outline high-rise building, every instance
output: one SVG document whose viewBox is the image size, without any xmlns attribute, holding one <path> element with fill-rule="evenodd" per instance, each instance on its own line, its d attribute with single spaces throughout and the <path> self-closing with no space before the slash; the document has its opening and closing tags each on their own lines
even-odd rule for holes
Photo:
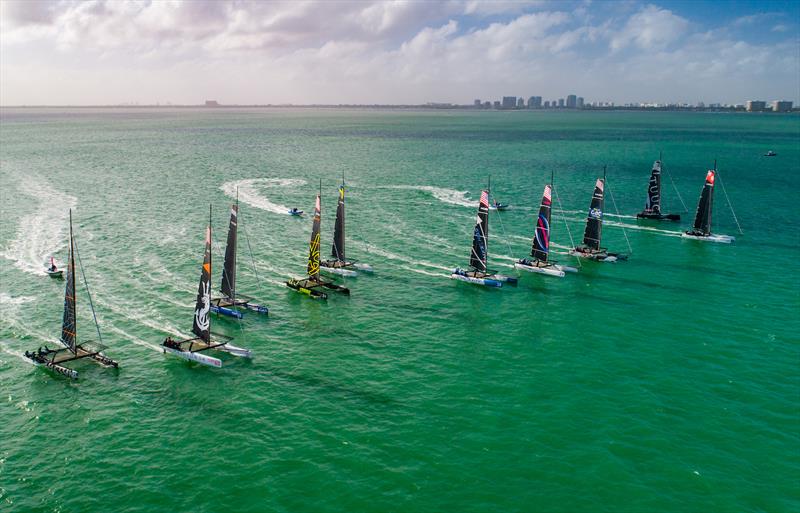
<svg viewBox="0 0 800 513">
<path fill-rule="evenodd" d="M 485 101 L 483 104 L 483 108 L 486 109 L 490 109 L 492 105 L 493 104 L 489 101 Z"/>
<path fill-rule="evenodd" d="M 517 108 L 521 109 L 525 107 L 525 102 L 523 97 L 519 97 L 517 100 Z"/>
<path fill-rule="evenodd" d="M 480 108 L 482 104 L 481 100 L 479 99 L 475 99 L 474 102 L 474 107 L 476 108 Z"/>
<path fill-rule="evenodd" d="M 528 108 L 531 109 L 540 109 L 542 106 L 542 97 L 540 96 L 531 96 L 528 101 Z"/>
<path fill-rule="evenodd" d="M 562 98 L 558 100 L 558 107 L 560 108 L 564 108 L 565 104 L 565 100 Z"/>
<path fill-rule="evenodd" d="M 502 108 L 505 109 L 514 109 L 516 106 L 516 97 L 514 96 L 504 96 L 502 99 Z"/>
<path fill-rule="evenodd" d="M 576 95 L 572 94 L 567 96 L 566 101 L 566 106 L 567 108 L 571 108 L 573 109 L 577 107 L 577 99 Z"/>
<path fill-rule="evenodd" d="M 774 100 L 772 106 L 772 110 L 775 112 L 788 112 L 792 110 L 793 105 L 793 101 L 784 101 Z"/>
<path fill-rule="evenodd" d="M 749 112 L 758 112 L 762 111 L 766 109 L 766 102 L 757 100 L 750 100 L 746 102 L 746 110 Z"/>
<path fill-rule="evenodd" d="M 494 101 L 493 103 L 493 107 L 496 109 L 500 109 L 501 107 L 501 102 L 499 101 Z"/>
<path fill-rule="evenodd" d="M 550 101 L 544 101 L 544 108 L 549 109 L 551 105 Z"/>
<path fill-rule="evenodd" d="M 577 97 L 576 108 L 581 109 L 585 108 L 584 107 L 584 98 L 582 97 Z"/>
</svg>

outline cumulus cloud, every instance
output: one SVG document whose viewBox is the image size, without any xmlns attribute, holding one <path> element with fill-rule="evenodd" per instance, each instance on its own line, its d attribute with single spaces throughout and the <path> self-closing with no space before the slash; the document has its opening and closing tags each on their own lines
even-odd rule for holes
<svg viewBox="0 0 800 513">
<path fill-rule="evenodd" d="M 428 101 L 470 101 L 473 97 L 494 98 L 504 94 L 559 96 L 572 92 L 599 100 L 710 101 L 741 100 L 749 95 L 779 97 L 797 90 L 796 42 L 787 26 L 786 43 L 768 44 L 736 40 L 727 30 L 703 31 L 681 16 L 655 5 L 617 4 L 612 14 L 590 2 L 414 1 L 174 1 L 1 1 L 0 19 L 0 103 L 116 103 L 132 101 L 196 103 L 210 97 L 229 103 L 418 103 Z M 742 27 L 752 21 L 741 19 L 732 23 Z"/>
</svg>

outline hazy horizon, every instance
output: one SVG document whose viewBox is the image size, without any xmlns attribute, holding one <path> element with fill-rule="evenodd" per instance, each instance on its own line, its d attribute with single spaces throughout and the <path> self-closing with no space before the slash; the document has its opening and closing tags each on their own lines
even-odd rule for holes
<svg viewBox="0 0 800 513">
<path fill-rule="evenodd" d="M 87 2 L 54 1 L 0 2 L 0 106 L 160 104 L 196 105 L 212 98 L 222 104 L 423 104 L 429 102 L 468 104 L 474 99 L 497 100 L 503 95 L 538 96 L 550 101 L 574 93 L 589 101 L 681 103 L 742 103 L 748 99 L 800 101 L 800 5 L 786 1 L 691 2 L 679 1 L 646 2 L 538 1 L 504 2 L 455 1 L 431 2 L 114 2 L 99 0 Z"/>
</svg>

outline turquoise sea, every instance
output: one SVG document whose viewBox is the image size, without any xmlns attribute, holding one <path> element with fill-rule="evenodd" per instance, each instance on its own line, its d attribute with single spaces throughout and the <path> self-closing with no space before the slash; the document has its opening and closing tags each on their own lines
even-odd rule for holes
<svg viewBox="0 0 800 513">
<path fill-rule="evenodd" d="M 800 117 L 793 115 L 614 112 L 517 112 L 243 109 L 1 109 L 0 122 L 0 511 L 7 512 L 745 512 L 800 511 L 800 241 L 796 209 L 800 198 Z M 516 288 L 488 289 L 449 280 L 448 269 L 467 264 L 476 201 L 490 174 L 493 195 L 513 208 L 490 216 L 490 266 L 511 275 L 513 260 L 527 254 L 543 187 L 554 171 L 560 209 L 552 224 L 555 257 L 569 265 L 570 234 L 579 239 L 593 187 L 605 164 L 613 200 L 606 203 L 605 246 L 632 254 L 628 262 L 588 264 L 562 279 L 525 274 Z M 213 205 L 214 283 L 218 288 L 229 206 L 238 189 L 241 208 L 239 290 L 270 306 L 270 317 L 212 318 L 213 328 L 256 352 L 251 362 L 223 354 L 223 369 L 204 368 L 160 353 L 160 340 L 190 334 L 209 203 Z M 45 257 L 65 261 L 68 209 L 73 208 L 76 238 L 108 354 L 121 362 L 118 372 L 81 361 L 76 382 L 51 374 L 22 358 L 23 351 L 58 342 L 65 284 L 42 275 Z M 323 192 L 322 249 L 329 252 L 338 181 L 344 172 L 348 187 L 348 254 L 375 267 L 376 273 L 346 280 L 353 294 L 316 302 L 283 286 L 286 277 L 303 275 L 311 220 L 286 216 L 288 206 L 311 211 L 320 178 Z M 637 222 L 653 161 L 660 154 L 689 210 L 681 223 Z M 716 191 L 713 231 L 738 237 L 732 245 L 684 240 L 678 234 L 690 224 L 706 172 L 715 161 L 744 233 L 740 236 L 721 187 Z M 78 297 L 78 340 L 96 340 L 87 297 L 81 285 Z M 684 210 L 665 173 L 664 203 L 671 212 Z"/>
</svg>

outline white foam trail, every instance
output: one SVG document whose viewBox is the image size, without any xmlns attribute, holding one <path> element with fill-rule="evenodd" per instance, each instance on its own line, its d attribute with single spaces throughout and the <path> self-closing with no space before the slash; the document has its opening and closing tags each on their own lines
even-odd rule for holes
<svg viewBox="0 0 800 513">
<path fill-rule="evenodd" d="M 135 344 L 155 351 L 160 353 L 162 350 L 158 345 L 148 342 L 133 336 L 126 332 L 112 325 L 105 328 L 105 329 L 112 332 L 116 333 L 123 338 L 128 340 Z M 113 348 L 111 345 L 110 347 L 113 352 Z"/>
<path fill-rule="evenodd" d="M 306 180 L 298 179 L 272 178 L 255 178 L 253 179 L 245 179 L 227 182 L 223 184 L 220 188 L 226 195 L 232 198 L 236 198 L 238 188 L 238 196 L 241 201 L 255 208 L 278 214 L 288 215 L 289 207 L 280 204 L 274 203 L 264 196 L 258 193 L 260 188 L 298 187 L 306 184 Z"/>
<path fill-rule="evenodd" d="M 15 306 L 20 305 L 34 301 L 37 298 L 26 296 L 12 296 L 4 292 L 0 292 L 0 305 L 4 306 L 8 305 L 11 306 Z"/>
<path fill-rule="evenodd" d="M 380 248 L 372 244 L 368 246 L 364 244 L 363 248 L 369 253 L 378 255 L 388 259 L 401 261 L 408 264 L 417 265 L 448 271 L 452 270 L 451 268 L 425 261 L 419 260 L 414 260 Z"/>
<path fill-rule="evenodd" d="M 15 266 L 25 272 L 38 275 L 44 274 L 45 260 L 66 246 L 68 210 L 75 207 L 77 203 L 76 198 L 61 192 L 51 187 L 48 182 L 32 175 L 27 175 L 20 180 L 20 192 L 39 201 L 36 211 L 23 217 L 20 221 L 15 238 L 0 254 L 13 262 Z"/>
<path fill-rule="evenodd" d="M 447 277 L 447 275 L 440 273 L 435 273 L 427 271 L 421 269 L 408 266 L 400 266 L 400 268 L 406 270 L 428 276 L 443 278 L 441 277 Z M 452 269 L 448 270 L 452 272 Z"/>
<path fill-rule="evenodd" d="M 625 219 L 637 219 L 636 216 L 621 214 L 617 214 L 605 212 L 604 215 L 607 216 L 620 218 Z"/>
<path fill-rule="evenodd" d="M 664 230 L 652 227 L 635 225 L 624 223 L 612 221 L 604 220 L 603 223 L 604 225 L 620 227 L 627 229 L 636 230 L 647 231 L 656 233 L 667 236 L 680 237 L 682 232 L 678 231 L 674 231 Z"/>
<path fill-rule="evenodd" d="M 431 193 L 435 198 L 445 203 L 461 206 L 475 208 L 478 206 L 478 201 L 472 201 L 467 198 L 469 193 L 466 191 L 459 191 L 451 189 L 429 186 L 397 185 L 399 186 L 387 186 L 388 188 L 406 190 L 418 190 Z"/>
</svg>

